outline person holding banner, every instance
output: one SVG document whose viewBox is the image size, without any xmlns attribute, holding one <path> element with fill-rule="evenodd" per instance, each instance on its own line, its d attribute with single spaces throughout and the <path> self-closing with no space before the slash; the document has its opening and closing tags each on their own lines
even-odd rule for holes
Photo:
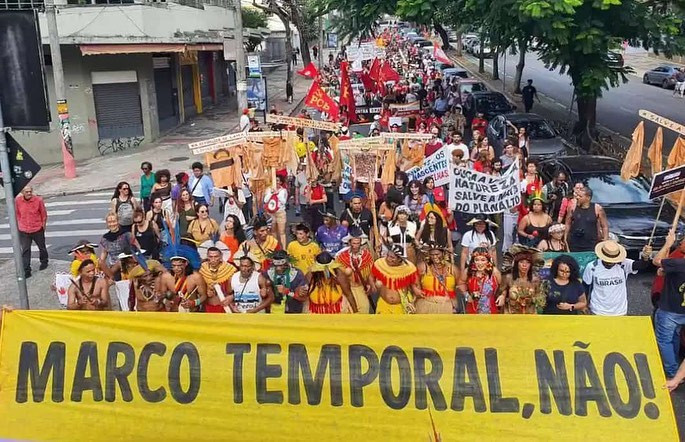
<svg viewBox="0 0 685 442">
<path fill-rule="evenodd" d="M 222 310 L 226 307 L 230 308 L 234 313 L 266 313 L 274 301 L 274 292 L 270 282 L 264 275 L 259 272 L 260 264 L 260 259 L 253 255 L 250 250 L 245 246 L 238 254 L 236 258 L 239 263 L 239 272 L 234 272 L 230 279 L 230 283 L 228 292 L 224 299 L 219 304 Z"/>
<path fill-rule="evenodd" d="M 430 242 L 424 245 L 423 251 L 428 257 L 426 261 L 419 263 L 418 269 L 423 297 L 417 298 L 415 304 L 417 314 L 452 314 L 456 308 L 456 285 L 459 278 L 459 268 L 453 264 L 449 258 L 448 250 L 436 242 Z"/>
<path fill-rule="evenodd" d="M 467 314 L 495 314 L 499 313 L 498 308 L 503 305 L 497 305 L 496 300 L 497 293 L 501 282 L 501 275 L 495 264 L 489 248 L 483 247 L 476 247 L 470 255 L 470 259 L 467 265 L 465 265 L 466 271 L 462 269 L 458 287 L 458 291 L 465 304 L 461 309 Z"/>
<path fill-rule="evenodd" d="M 370 285 L 373 290 L 377 290 L 379 295 L 375 314 L 412 314 L 416 312 L 414 300 L 423 296 L 419 283 L 418 272 L 414 264 L 403 257 L 403 248 L 398 244 L 385 242 L 386 255 L 376 260 L 371 268 Z"/>
<path fill-rule="evenodd" d="M 292 257 L 282 249 L 273 253 L 272 260 L 273 265 L 262 275 L 268 279 L 268 286 L 273 290 L 274 300 L 270 307 L 271 314 L 277 311 L 288 313 L 303 313 L 303 303 L 306 299 L 306 281 L 303 273 L 298 269 L 293 267 L 291 264 Z"/>
<path fill-rule="evenodd" d="M 367 247 L 363 247 L 368 243 L 368 237 L 361 228 L 352 226 L 347 236 L 342 240 L 348 245 L 337 254 L 334 259 L 343 265 L 343 272 L 347 278 L 349 278 L 350 289 L 354 297 L 358 309 L 357 313 L 367 314 L 371 312 L 371 304 L 369 298 L 369 293 L 371 293 L 371 288 L 369 278 L 373 262 L 373 258 Z"/>
</svg>

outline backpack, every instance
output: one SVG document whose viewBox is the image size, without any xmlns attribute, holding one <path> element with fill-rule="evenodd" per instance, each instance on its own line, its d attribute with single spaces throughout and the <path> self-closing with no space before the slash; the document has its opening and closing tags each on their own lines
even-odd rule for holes
<svg viewBox="0 0 685 442">
<path fill-rule="evenodd" d="M 134 208 L 132 203 L 130 199 L 126 201 L 117 200 L 116 207 L 116 213 L 120 224 L 126 226 L 133 224 L 133 214 Z"/>
</svg>

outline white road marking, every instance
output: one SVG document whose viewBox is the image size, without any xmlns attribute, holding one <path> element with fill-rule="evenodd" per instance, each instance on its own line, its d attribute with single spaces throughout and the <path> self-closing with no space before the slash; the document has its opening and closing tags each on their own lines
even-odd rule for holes
<svg viewBox="0 0 685 442">
<path fill-rule="evenodd" d="M 48 211 L 48 217 L 55 216 L 61 216 L 70 215 L 76 211 L 75 209 L 69 209 L 67 210 L 60 210 Z M 7 215 L 6 217 L 5 215 L 4 219 L 8 219 Z"/>
<path fill-rule="evenodd" d="M 0 247 L 0 255 L 5 254 L 12 254 L 13 252 L 13 247 Z M 39 250 L 37 246 L 33 245 L 31 248 L 32 252 L 38 252 Z M 46 248 L 48 249 L 52 246 L 50 244 L 46 244 Z"/>
<path fill-rule="evenodd" d="M 45 207 L 60 207 L 69 206 L 81 205 L 104 204 L 109 204 L 111 200 L 78 200 L 74 201 L 56 201 L 45 203 Z"/>
<path fill-rule="evenodd" d="M 48 229 L 54 226 L 66 226 L 79 225 L 86 224 L 105 225 L 105 221 L 104 217 L 100 218 L 76 219 L 63 220 L 57 221 L 52 221 L 48 218 Z M 0 224 L 0 229 L 8 229 L 10 225 L 6 223 L 4 224 Z"/>
<path fill-rule="evenodd" d="M 98 238 L 102 236 L 107 230 L 105 226 L 101 229 L 93 230 L 83 230 L 61 231 L 51 231 L 48 224 L 48 229 L 45 233 L 46 238 L 78 237 L 85 238 L 93 237 Z M 11 240 L 11 234 L 0 234 L 0 241 L 5 240 Z"/>
</svg>

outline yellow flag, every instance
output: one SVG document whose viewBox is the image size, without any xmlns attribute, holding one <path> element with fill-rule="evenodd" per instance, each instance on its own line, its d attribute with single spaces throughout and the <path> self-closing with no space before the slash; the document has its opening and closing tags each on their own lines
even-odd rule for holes
<svg viewBox="0 0 685 442">
<path fill-rule="evenodd" d="M 640 169 L 644 138 L 644 123 L 642 120 L 635 129 L 632 135 L 632 142 L 623 163 L 621 171 L 621 177 L 623 180 L 627 180 L 638 175 L 640 170 Z"/>
<path fill-rule="evenodd" d="M 651 165 L 651 169 L 652 175 L 662 171 L 662 167 L 663 157 L 662 153 L 663 137 L 663 131 L 662 127 L 658 127 L 657 131 L 651 144 L 648 150 L 647 155 L 650 161 Z"/>
<path fill-rule="evenodd" d="M 671 169 L 678 166 L 685 164 L 685 139 L 679 137 L 676 141 L 668 157 L 667 162 L 667 169 Z"/>
</svg>

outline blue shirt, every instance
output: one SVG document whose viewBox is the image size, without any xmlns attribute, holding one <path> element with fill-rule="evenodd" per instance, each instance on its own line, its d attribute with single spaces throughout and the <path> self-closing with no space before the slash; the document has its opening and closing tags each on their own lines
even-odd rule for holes
<svg viewBox="0 0 685 442">
<path fill-rule="evenodd" d="M 209 203 L 211 199 L 212 189 L 213 191 L 214 186 L 213 182 L 210 176 L 206 175 L 202 175 L 200 178 L 200 182 L 197 186 L 201 188 L 203 196 L 206 202 Z M 192 173 L 188 184 L 188 188 L 191 193 L 191 198 L 193 193 L 197 179 Z"/>
<path fill-rule="evenodd" d="M 338 223 L 335 227 L 329 229 L 325 224 L 319 227 L 316 233 L 316 239 L 322 247 L 332 255 L 334 255 L 343 248 L 343 243 L 342 239 L 348 234 L 348 228 Z"/>
</svg>

